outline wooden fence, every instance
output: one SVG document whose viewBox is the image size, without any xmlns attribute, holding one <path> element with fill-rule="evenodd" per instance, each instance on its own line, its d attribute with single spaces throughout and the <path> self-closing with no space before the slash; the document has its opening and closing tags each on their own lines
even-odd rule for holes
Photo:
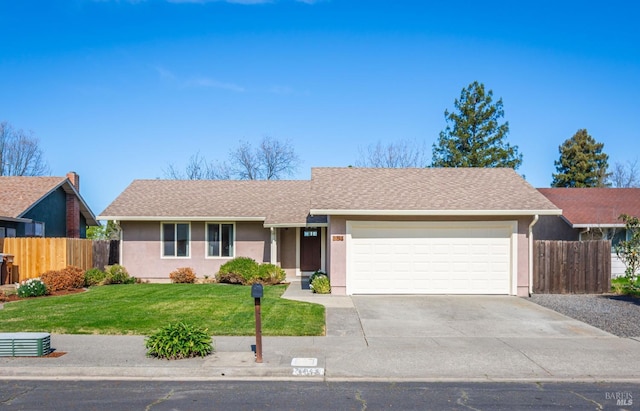
<svg viewBox="0 0 640 411">
<path fill-rule="evenodd" d="M 608 239 L 598 241 L 534 241 L 534 260 L 533 289 L 535 293 L 550 294 L 597 294 L 609 292 L 611 284 L 611 243 Z"/>
<path fill-rule="evenodd" d="M 118 241 L 96 241 L 88 239 L 56 238 L 33 238 L 4 238 L 3 253 L 14 255 L 13 262 L 12 275 L 13 281 L 18 282 L 37 277 L 46 271 L 62 269 L 69 265 L 76 266 L 84 270 L 96 267 L 103 269 L 104 265 L 116 263 L 113 259 L 113 249 L 115 249 L 115 257 L 117 258 Z"/>
</svg>

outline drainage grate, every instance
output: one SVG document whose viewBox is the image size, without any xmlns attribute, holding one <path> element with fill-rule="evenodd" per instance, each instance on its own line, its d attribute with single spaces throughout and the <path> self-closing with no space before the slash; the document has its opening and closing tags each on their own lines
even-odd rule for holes
<svg viewBox="0 0 640 411">
<path fill-rule="evenodd" d="M 20 332 L 18 333 L 0 333 L 0 357 L 34 356 L 41 356 L 48 355 L 51 350 L 49 333 L 25 332 Z"/>
</svg>

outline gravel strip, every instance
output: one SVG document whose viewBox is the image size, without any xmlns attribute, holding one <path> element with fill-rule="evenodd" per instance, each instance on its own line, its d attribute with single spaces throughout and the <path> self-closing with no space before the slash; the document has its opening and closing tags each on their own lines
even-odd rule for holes
<svg viewBox="0 0 640 411">
<path fill-rule="evenodd" d="M 530 299 L 532 302 L 588 324 L 620 337 L 640 337 L 640 298 L 614 295 L 590 295 L 548 294 L 533 294 Z"/>
</svg>

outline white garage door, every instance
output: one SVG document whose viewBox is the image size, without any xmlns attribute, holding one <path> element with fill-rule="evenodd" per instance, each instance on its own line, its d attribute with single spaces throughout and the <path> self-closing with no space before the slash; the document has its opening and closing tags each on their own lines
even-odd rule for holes
<svg viewBox="0 0 640 411">
<path fill-rule="evenodd" d="M 347 221 L 347 294 L 515 294 L 513 275 L 515 271 L 512 257 L 515 253 L 515 234 L 517 223 L 513 221 L 483 222 L 381 222 Z"/>
</svg>

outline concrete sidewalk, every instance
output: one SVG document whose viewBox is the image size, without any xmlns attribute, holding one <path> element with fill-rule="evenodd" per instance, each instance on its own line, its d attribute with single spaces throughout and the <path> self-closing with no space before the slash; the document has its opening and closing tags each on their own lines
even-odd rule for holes
<svg viewBox="0 0 640 411">
<path fill-rule="evenodd" d="M 446 336 L 440 337 L 366 336 L 359 315 L 351 297 L 315 295 L 303 289 L 300 282 L 293 282 L 285 294 L 285 298 L 320 303 L 327 307 L 327 334 L 321 337 L 263 337 L 263 363 L 257 364 L 252 349 L 256 337 L 214 337 L 216 352 L 206 358 L 171 361 L 146 358 L 143 336 L 52 335 L 51 342 L 56 352 L 66 353 L 59 357 L 17 358 L 0 358 L 0 379 L 127 379 L 212 380 L 304 380 L 487 381 L 611 381 L 640 382 L 640 340 L 621 338 L 603 332 L 573 337 L 508 337 Z M 581 327 L 585 324 L 576 321 L 574 326 Z M 575 320 L 566 319 L 569 325 Z"/>
</svg>

